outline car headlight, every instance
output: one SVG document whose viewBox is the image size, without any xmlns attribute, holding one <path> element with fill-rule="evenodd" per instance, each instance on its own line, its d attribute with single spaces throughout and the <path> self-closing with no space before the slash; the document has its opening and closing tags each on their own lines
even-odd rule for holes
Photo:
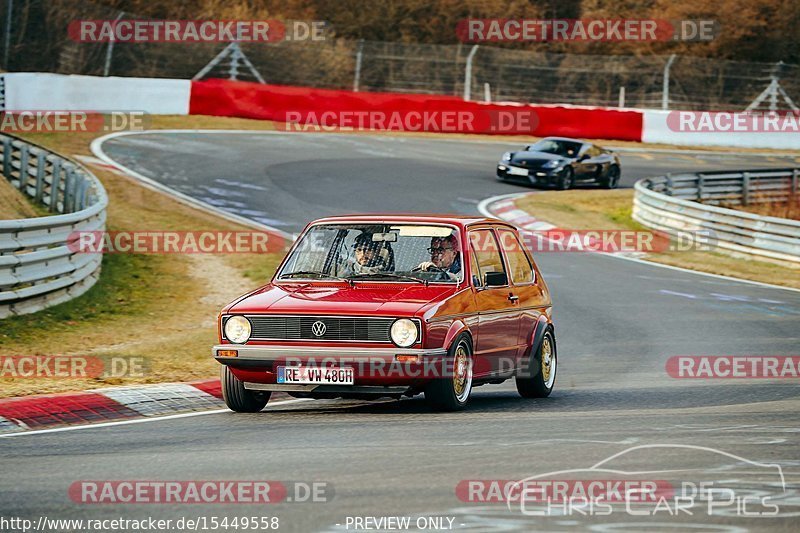
<svg viewBox="0 0 800 533">
<path fill-rule="evenodd" d="M 412 320 L 406 319 L 398 319 L 392 324 L 390 332 L 392 341 L 398 346 L 404 348 L 408 347 L 414 344 L 418 336 L 418 330 L 416 325 Z"/>
<path fill-rule="evenodd" d="M 512 156 L 511 152 L 505 152 L 502 157 L 502 161 L 510 161 Z"/>
<path fill-rule="evenodd" d="M 226 339 L 234 343 L 241 344 L 245 343 L 249 339 L 251 332 L 251 324 L 248 319 L 242 316 L 232 316 L 225 322 L 224 331 Z"/>
<path fill-rule="evenodd" d="M 556 160 L 552 160 L 545 162 L 542 166 L 542 168 L 547 169 L 552 169 L 558 167 L 561 163 L 560 161 Z"/>
</svg>

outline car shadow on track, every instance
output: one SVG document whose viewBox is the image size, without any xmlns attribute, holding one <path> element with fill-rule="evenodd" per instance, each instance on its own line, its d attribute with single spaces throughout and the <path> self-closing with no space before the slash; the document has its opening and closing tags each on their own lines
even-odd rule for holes
<svg viewBox="0 0 800 533">
<path fill-rule="evenodd" d="M 520 398 L 514 391 L 475 391 L 468 406 L 462 413 L 517 412 L 536 410 L 546 413 L 589 411 L 668 409 L 722 406 L 792 399 L 800 399 L 800 390 L 794 383 L 774 383 L 709 386 L 678 386 L 621 390 L 617 389 L 579 389 L 557 390 L 549 398 L 529 399 Z M 357 401 L 349 400 L 313 400 L 267 409 L 273 414 L 295 412 L 322 414 L 344 414 L 408 415 L 436 413 L 424 400 L 422 396 L 397 400 Z"/>
</svg>

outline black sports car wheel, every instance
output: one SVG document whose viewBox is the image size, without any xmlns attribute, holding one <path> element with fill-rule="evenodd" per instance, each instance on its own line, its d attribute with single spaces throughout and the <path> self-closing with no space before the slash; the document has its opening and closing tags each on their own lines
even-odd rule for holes
<svg viewBox="0 0 800 533">
<path fill-rule="evenodd" d="M 574 184 L 574 172 L 572 167 L 567 166 L 562 172 L 558 179 L 557 184 L 557 188 L 560 190 L 567 190 L 572 188 Z"/>
<path fill-rule="evenodd" d="M 603 187 L 609 189 L 613 189 L 617 187 L 619 182 L 620 176 L 620 168 L 616 165 L 611 165 L 604 180 L 601 183 Z"/>
</svg>

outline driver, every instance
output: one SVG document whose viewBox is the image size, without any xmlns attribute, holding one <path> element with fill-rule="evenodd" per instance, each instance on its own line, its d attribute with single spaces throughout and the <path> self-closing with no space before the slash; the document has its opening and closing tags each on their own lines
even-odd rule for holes
<svg viewBox="0 0 800 533">
<path fill-rule="evenodd" d="M 422 262 L 415 270 L 430 271 L 439 271 L 445 273 L 451 280 L 457 280 L 461 269 L 461 265 L 460 254 L 458 250 L 457 240 L 456 235 L 452 234 L 446 237 L 433 237 L 431 240 L 431 245 L 428 249 L 431 255 L 431 261 Z"/>
<path fill-rule="evenodd" d="M 354 259 L 351 259 L 345 267 L 344 274 L 346 276 L 362 274 L 372 274 L 387 270 L 389 259 L 389 252 L 386 246 L 383 242 L 373 242 L 372 237 L 372 233 L 361 233 L 355 239 L 353 244 L 354 254 Z"/>
</svg>

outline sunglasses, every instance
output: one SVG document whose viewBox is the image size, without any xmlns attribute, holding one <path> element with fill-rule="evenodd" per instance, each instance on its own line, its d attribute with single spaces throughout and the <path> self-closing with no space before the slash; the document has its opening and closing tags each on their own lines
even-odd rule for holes
<svg viewBox="0 0 800 533">
<path fill-rule="evenodd" d="M 427 248 L 428 252 L 432 254 L 442 254 L 446 251 L 450 250 L 454 250 L 454 248 L 450 247 L 431 247 Z"/>
</svg>

